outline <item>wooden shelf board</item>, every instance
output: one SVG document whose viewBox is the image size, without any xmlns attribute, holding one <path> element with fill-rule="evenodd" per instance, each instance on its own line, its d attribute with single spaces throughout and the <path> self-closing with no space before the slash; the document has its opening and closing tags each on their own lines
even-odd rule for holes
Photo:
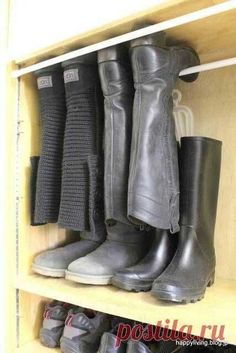
<svg viewBox="0 0 236 353">
<path fill-rule="evenodd" d="M 16 349 L 16 353 L 34 353 L 32 352 L 39 353 L 58 353 L 62 351 L 58 348 L 53 349 L 51 348 L 44 347 L 39 341 L 40 340 L 35 340 L 26 344 L 21 347 Z"/>
<path fill-rule="evenodd" d="M 194 304 L 183 305 L 161 302 L 152 297 L 150 293 L 131 293 L 123 291 L 111 286 L 94 286 L 82 285 L 63 279 L 46 278 L 38 275 L 30 275 L 17 278 L 16 287 L 21 290 L 41 296 L 68 302 L 72 304 L 97 310 L 118 316 L 152 324 L 156 324 L 160 319 L 165 325 L 165 320 L 168 319 L 172 322 L 178 319 L 178 329 L 183 325 L 193 325 L 193 334 L 200 334 L 202 325 L 225 325 L 225 338 L 228 343 L 236 344 L 235 326 L 236 318 L 236 302 L 235 298 L 236 292 L 236 281 L 230 280 L 217 279 L 215 285 L 208 289 L 204 299 Z"/>
<path fill-rule="evenodd" d="M 69 38 L 45 48 L 42 48 L 35 52 L 29 53 L 23 57 L 16 57 L 12 58 L 18 65 L 29 65 L 41 61 L 45 59 L 63 54 L 73 50 L 87 46 L 131 31 L 134 25 L 138 23 L 145 23 L 152 24 L 159 23 L 199 10 L 225 2 L 221 0 L 201 0 L 197 1 L 185 0 L 169 0 L 152 8 L 137 14 L 121 19 L 84 33 L 81 33 L 76 36 Z M 232 57 L 236 55 L 235 42 L 236 31 L 235 10 L 224 13 L 176 27 L 166 31 L 169 42 L 181 41 L 193 46 L 200 54 L 202 63 L 219 60 Z"/>
</svg>

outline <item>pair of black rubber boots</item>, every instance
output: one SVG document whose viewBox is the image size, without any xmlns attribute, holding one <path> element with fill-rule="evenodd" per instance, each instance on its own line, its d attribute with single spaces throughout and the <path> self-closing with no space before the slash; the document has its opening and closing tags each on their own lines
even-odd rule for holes
<svg viewBox="0 0 236 353">
<path fill-rule="evenodd" d="M 180 188 L 179 182 L 177 145 L 175 139 L 172 112 L 172 90 L 181 70 L 199 63 L 196 53 L 188 48 L 176 47 L 168 48 L 163 45 L 163 39 L 160 35 L 144 37 L 130 43 L 131 67 L 126 49 L 119 47 L 108 48 L 98 53 L 99 72 L 105 103 L 105 141 L 104 145 L 105 169 L 104 177 L 105 199 L 105 218 L 108 237 L 102 245 L 98 246 L 105 238 L 104 230 L 97 239 L 96 226 L 89 241 L 95 240 L 97 245 L 86 246 L 84 251 L 74 249 L 73 255 L 61 267 L 62 249 L 59 260 L 61 268 L 55 268 L 55 254 L 43 254 L 46 267 L 37 259 L 34 263 L 36 272 L 48 275 L 58 274 L 63 276 L 67 268 L 66 277 L 77 282 L 95 284 L 106 284 L 111 283 L 126 290 L 151 290 L 160 299 L 182 302 L 196 301 L 202 298 L 207 285 L 212 284 L 214 279 L 215 257 L 213 237 L 215 224 L 221 153 L 221 142 L 212 139 L 200 137 L 186 137 L 182 139 L 179 153 L 180 161 Z M 69 64 L 66 76 L 66 87 L 71 85 L 71 92 L 67 92 L 67 124 L 69 125 L 68 117 L 80 118 L 83 105 L 73 104 L 73 98 L 77 91 L 76 84 L 80 83 L 82 88 L 88 84 L 82 72 L 90 72 L 91 65 L 80 60 Z M 102 154 L 100 147 L 91 149 L 86 155 L 86 170 L 88 156 Z M 69 158 L 79 150 L 83 150 L 83 146 L 74 149 L 72 144 L 67 154 Z M 148 254 L 145 246 L 148 242 L 148 234 L 154 238 Z M 87 230 L 61 222 L 59 217 L 59 225 L 78 230 Z M 63 175 L 61 203 L 63 198 L 67 201 L 72 192 L 63 192 Z M 67 180 L 76 179 L 76 173 L 68 169 Z M 196 74 L 182 78 L 187 81 L 196 80 Z M 76 159 L 68 164 L 65 157 L 64 162 L 67 168 L 76 164 Z M 99 131 L 98 127 L 101 121 L 90 119 Z M 73 135 L 73 118 L 68 139 Z M 179 195 L 180 191 L 180 229 L 178 224 L 179 216 Z M 79 214 L 75 212 L 73 217 L 79 220 Z M 71 217 L 68 209 L 64 217 Z M 146 232 L 147 226 L 151 227 L 151 232 Z M 81 159 L 78 163 L 80 169 L 82 164 Z M 102 141 L 99 137 L 92 141 Z M 81 185 L 86 189 L 87 183 Z M 66 145 L 65 133 L 64 150 Z M 92 76 L 97 77 L 93 71 Z M 96 136 L 102 135 L 97 132 Z"/>
</svg>

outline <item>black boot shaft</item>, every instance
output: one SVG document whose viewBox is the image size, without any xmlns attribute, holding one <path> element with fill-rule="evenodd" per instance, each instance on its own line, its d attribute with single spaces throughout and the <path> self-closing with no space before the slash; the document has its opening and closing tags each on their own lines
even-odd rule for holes
<svg viewBox="0 0 236 353">
<path fill-rule="evenodd" d="M 139 40 L 131 42 L 131 58 L 135 88 L 135 95 L 133 113 L 133 129 L 131 151 L 129 186 L 128 215 L 131 221 L 138 224 L 146 223 L 156 228 L 168 229 L 173 233 L 179 231 L 179 182 L 177 148 L 174 123 L 172 113 L 173 109 L 172 92 L 180 71 L 199 62 L 197 55 L 192 49 L 179 47 L 165 48 L 149 43 L 145 36 Z"/>
<path fill-rule="evenodd" d="M 136 47 L 141 45 L 142 47 L 143 45 L 154 46 L 165 47 L 166 45 L 166 33 L 162 31 L 163 32 L 158 32 L 151 35 L 149 35 L 142 37 L 137 38 L 131 41 L 130 46 L 131 48 Z M 142 24 L 138 24 L 137 26 L 134 26 L 133 30 L 136 30 L 147 27 L 147 25 L 152 25 L 149 23 L 150 24 L 146 23 Z"/>
<path fill-rule="evenodd" d="M 181 192 L 180 201 L 180 209 L 181 217 L 180 224 L 183 226 L 188 226 L 192 227 L 197 231 L 198 235 L 204 242 L 208 239 L 212 242 L 214 234 L 216 215 L 218 194 L 220 174 L 221 156 L 221 149 L 222 145 L 221 141 L 216 140 L 204 137 L 183 137 L 181 140 L 180 165 L 180 188 Z"/>
<path fill-rule="evenodd" d="M 148 44 L 144 37 L 143 42 L 140 37 L 139 42 L 135 41 L 131 42 L 131 57 L 133 70 L 134 82 L 138 84 L 147 83 L 153 80 L 157 83 L 159 82 L 160 88 L 164 89 L 169 87 L 173 89 L 176 81 L 179 76 L 180 71 L 192 66 L 195 66 L 200 63 L 199 59 L 196 53 L 193 49 L 186 47 L 161 47 L 158 43 L 154 44 Z M 170 97 L 173 93 L 168 90 L 166 93 L 168 93 Z M 187 76 L 183 77 L 187 80 Z"/>
<path fill-rule="evenodd" d="M 105 177 L 104 181 L 105 189 L 105 216 L 107 224 L 112 224 L 117 221 L 125 223 L 129 223 L 127 217 L 127 190 L 129 171 L 130 151 L 132 128 L 132 116 L 133 98 L 134 92 L 131 69 L 129 65 L 128 50 L 124 47 L 116 46 L 102 50 L 98 54 L 99 70 L 102 89 L 103 90 L 105 110 L 105 142 L 104 146 L 105 152 Z"/>
</svg>

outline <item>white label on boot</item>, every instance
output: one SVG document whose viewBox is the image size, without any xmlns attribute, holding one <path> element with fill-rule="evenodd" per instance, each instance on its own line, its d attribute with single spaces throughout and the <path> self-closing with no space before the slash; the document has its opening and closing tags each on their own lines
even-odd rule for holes
<svg viewBox="0 0 236 353">
<path fill-rule="evenodd" d="M 78 69 L 71 69 L 64 71 L 64 82 L 66 83 L 70 82 L 79 81 L 79 78 Z"/>
<path fill-rule="evenodd" d="M 37 81 L 38 89 L 48 88 L 49 87 L 53 87 L 52 78 L 52 76 L 45 76 L 37 78 Z"/>
</svg>

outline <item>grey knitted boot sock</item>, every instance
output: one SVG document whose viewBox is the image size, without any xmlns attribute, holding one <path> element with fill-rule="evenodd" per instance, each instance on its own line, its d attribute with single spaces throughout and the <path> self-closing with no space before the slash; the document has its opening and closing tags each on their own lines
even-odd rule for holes
<svg viewBox="0 0 236 353">
<path fill-rule="evenodd" d="M 63 146 L 63 141 L 65 124 L 66 112 L 64 93 L 64 85 L 62 75 L 61 68 L 57 66 L 53 66 L 36 72 L 38 87 L 39 91 L 40 105 L 42 124 L 41 153 L 38 168 L 36 194 L 35 211 L 35 223 L 57 223 L 60 203 L 61 179 L 61 169 Z"/>
<path fill-rule="evenodd" d="M 89 61 L 87 58 L 79 58 L 63 63 L 67 110 L 67 117 L 65 133 L 63 156 L 62 187 L 59 221 L 58 222 L 60 227 L 81 231 L 90 231 L 91 223 L 89 212 L 90 203 L 89 198 L 90 189 L 89 184 L 89 172 L 88 157 L 94 155 L 98 155 L 101 159 L 102 153 L 103 111 L 97 66 Z"/>
</svg>

